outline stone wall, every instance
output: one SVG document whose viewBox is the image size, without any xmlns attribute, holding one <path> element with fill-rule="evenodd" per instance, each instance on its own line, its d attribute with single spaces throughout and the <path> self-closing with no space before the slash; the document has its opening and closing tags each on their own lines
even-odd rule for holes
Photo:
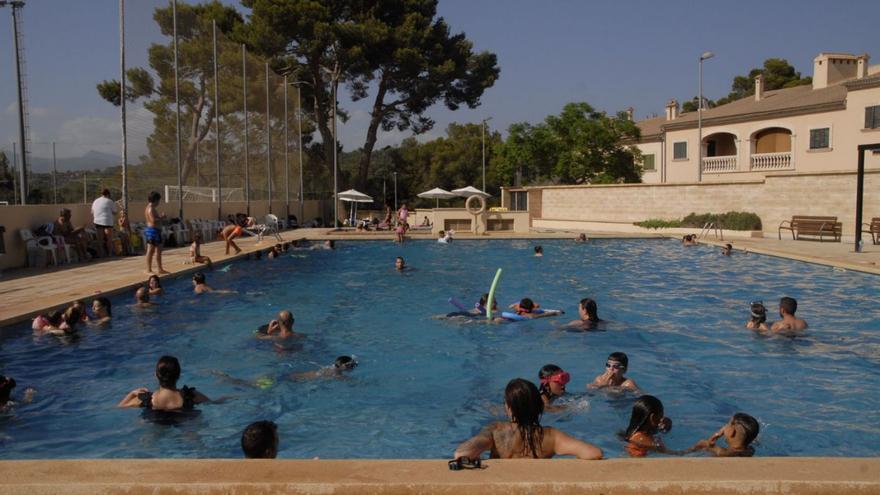
<svg viewBox="0 0 880 495">
<path fill-rule="evenodd" d="M 541 211 L 532 211 L 532 217 L 550 220 L 566 220 L 632 223 L 652 218 L 671 219 L 681 218 L 691 213 L 720 213 L 730 211 L 747 211 L 757 213 L 761 218 L 765 232 L 775 232 L 781 221 L 789 219 L 794 215 L 810 215 L 837 216 L 843 223 L 843 234 L 848 237 L 854 236 L 856 174 L 851 172 L 829 172 L 810 174 L 770 174 L 763 180 L 740 182 L 689 184 L 636 184 L 581 186 L 554 186 L 539 188 L 541 199 L 539 204 L 531 203 L 529 208 L 538 207 Z M 880 171 L 870 171 L 865 174 L 863 221 L 880 216 Z"/>
</svg>

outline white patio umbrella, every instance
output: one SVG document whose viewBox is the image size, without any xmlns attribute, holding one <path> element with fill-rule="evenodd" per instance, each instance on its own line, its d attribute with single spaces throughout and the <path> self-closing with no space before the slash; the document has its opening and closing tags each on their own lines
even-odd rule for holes
<svg viewBox="0 0 880 495">
<path fill-rule="evenodd" d="M 357 209 L 357 203 L 370 203 L 374 200 L 369 196 L 353 189 L 351 189 L 337 194 L 337 198 L 342 201 L 351 202 L 352 204 L 350 218 L 354 221 Z"/>
<path fill-rule="evenodd" d="M 491 195 L 472 186 L 467 186 L 467 187 L 456 189 L 451 192 L 459 196 L 468 198 L 472 196 L 480 196 L 484 198 L 490 198 Z"/>
<path fill-rule="evenodd" d="M 439 199 L 449 199 L 459 197 L 459 195 L 445 190 L 441 188 L 435 188 L 428 191 L 416 195 L 421 198 L 431 199 L 431 198 L 435 199 L 435 207 L 439 207 Z"/>
</svg>

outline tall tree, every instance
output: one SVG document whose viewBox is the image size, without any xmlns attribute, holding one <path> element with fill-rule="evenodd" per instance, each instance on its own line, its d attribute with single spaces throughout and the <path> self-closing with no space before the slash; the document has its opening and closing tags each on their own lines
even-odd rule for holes
<svg viewBox="0 0 880 495">
<path fill-rule="evenodd" d="M 231 32 L 244 21 L 234 7 L 226 6 L 216 0 L 192 6 L 181 2 L 177 7 L 178 73 L 181 112 L 182 172 L 184 182 L 193 173 L 198 146 L 211 131 L 214 117 L 213 108 L 213 66 L 212 21 L 216 20 L 220 32 Z M 176 138 L 173 49 L 173 39 L 165 43 L 153 43 L 148 52 L 149 64 L 159 82 L 144 68 L 131 68 L 126 73 L 126 98 L 131 102 L 145 97 L 144 107 L 154 115 L 154 130 L 147 142 L 152 162 L 159 168 L 167 168 L 173 161 Z M 164 37 L 172 38 L 174 29 L 172 6 L 156 8 L 153 17 Z M 116 80 L 99 82 L 97 89 L 101 97 L 115 105 L 120 105 L 120 83 Z M 239 97 L 223 98 L 228 102 Z"/>
<path fill-rule="evenodd" d="M 314 117 L 325 144 L 325 154 L 329 159 L 334 141 L 329 124 L 332 93 L 341 81 L 347 85 L 354 100 L 366 98 L 374 91 L 369 123 L 355 181 L 355 186 L 362 187 L 370 176 L 370 165 L 379 130 L 411 130 L 415 135 L 431 129 L 435 122 L 424 114 L 431 105 L 440 102 L 453 111 L 463 105 L 473 108 L 477 106 L 485 89 L 493 85 L 500 72 L 495 54 L 486 52 L 474 53 L 472 43 L 462 34 L 452 34 L 445 20 L 436 17 L 437 0 L 337 0 L 329 2 L 317 2 L 310 0 L 243 0 L 243 4 L 252 9 L 249 26 L 249 41 L 265 53 L 285 60 L 289 67 L 311 85 Z"/>
</svg>

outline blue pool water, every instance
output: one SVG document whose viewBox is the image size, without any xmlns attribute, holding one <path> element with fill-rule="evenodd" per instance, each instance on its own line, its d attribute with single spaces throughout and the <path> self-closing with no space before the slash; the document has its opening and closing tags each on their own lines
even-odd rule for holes
<svg viewBox="0 0 880 495">
<path fill-rule="evenodd" d="M 672 448 L 683 448 L 711 434 L 736 411 L 749 412 L 762 423 L 757 455 L 877 456 L 880 452 L 880 277 L 751 254 L 723 258 L 710 246 L 686 248 L 671 240 L 599 240 L 583 245 L 567 241 L 543 241 L 545 258 L 532 257 L 533 241 L 458 241 L 450 245 L 414 241 L 401 246 L 388 242 L 339 243 L 336 251 L 301 251 L 277 260 L 243 261 L 207 275 L 211 286 L 238 290 L 240 296 L 192 295 L 188 279 L 168 280 L 158 311 L 132 310 L 129 296 L 114 298 L 114 323 L 107 329 L 85 328 L 76 342 L 33 336 L 25 324 L 0 330 L 0 373 L 16 377 L 19 393 L 27 386 L 36 388 L 36 400 L 0 415 L 0 458 L 240 457 L 239 434 L 250 421 L 269 418 L 279 424 L 281 458 L 448 458 L 458 443 L 498 416 L 505 384 L 514 376 L 536 381 L 539 367 L 552 362 L 572 373 L 570 409 L 544 416 L 544 422 L 602 447 L 609 458 L 624 455 L 616 433 L 626 427 L 634 397 L 587 391 L 584 386 L 602 371 L 608 353 L 622 350 L 630 356 L 630 375 L 645 391 L 661 398 L 675 426 L 665 441 Z M 201 406 L 202 415 L 178 426 L 164 426 L 144 421 L 140 410 L 114 408 L 127 391 L 140 386 L 155 388 L 154 365 L 163 353 L 178 356 L 184 369 L 181 382 L 226 402 Z M 446 302 L 451 295 L 469 305 L 488 288 L 497 267 L 504 268 L 497 299 L 504 305 L 530 295 L 545 308 L 562 308 L 568 313 L 561 317 L 504 325 L 455 322 L 432 317 L 455 309 Z M 750 300 L 763 299 L 775 314 L 774 301 L 785 294 L 797 298 L 811 329 L 801 338 L 767 337 L 744 329 Z M 296 330 L 308 334 L 300 350 L 279 352 L 270 342 L 254 339 L 253 330 L 285 307 L 296 313 Z M 598 300 L 600 317 L 609 321 L 606 331 L 576 334 L 555 327 L 576 317 L 576 302 L 585 296 Z M 355 354 L 361 365 L 345 380 L 291 381 L 287 375 L 329 365 L 340 354 Z M 214 369 L 248 381 L 270 376 L 277 384 L 264 389 L 234 384 L 215 376 Z M 400 274 L 391 268 L 398 254 L 416 269 Z"/>
</svg>

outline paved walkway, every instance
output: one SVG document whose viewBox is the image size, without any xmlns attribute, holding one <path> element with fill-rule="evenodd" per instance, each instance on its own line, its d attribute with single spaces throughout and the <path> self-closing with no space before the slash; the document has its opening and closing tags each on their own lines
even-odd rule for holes
<svg viewBox="0 0 880 495">
<path fill-rule="evenodd" d="M 98 294 L 111 295 L 127 292 L 146 281 L 144 256 L 109 259 L 49 269 L 24 269 L 6 272 L 0 279 L 0 327 L 33 318 L 36 314 L 67 305 L 76 300 L 92 298 Z M 768 239 L 737 238 L 731 242 L 736 249 L 747 249 L 752 252 L 835 266 L 848 269 L 880 274 L 880 246 L 865 245 L 863 253 L 854 253 L 852 244 Z M 346 231 L 333 232 L 329 229 L 298 229 L 281 233 L 285 241 L 306 239 L 315 240 L 373 240 L 389 242 L 394 239 L 394 234 L 388 233 Z M 260 245 L 253 236 L 236 240 L 243 252 L 237 256 L 225 256 L 223 241 L 210 242 L 203 245 L 201 253 L 218 263 L 241 257 L 259 249 L 266 249 L 276 242 L 274 237 L 266 237 Z M 176 277 L 204 269 L 203 265 L 186 264 L 189 246 L 163 251 L 164 268 L 171 273 L 163 277 Z M 526 234 L 494 233 L 489 236 L 475 236 L 465 233 L 457 233 L 456 239 L 572 239 L 574 231 L 549 231 L 544 229 Z M 589 237 L 628 238 L 660 237 L 655 235 L 590 232 Z M 417 232 L 407 237 L 414 239 L 429 239 L 434 237 L 428 232 Z M 723 241 L 703 240 L 708 244 L 722 245 Z"/>
</svg>

